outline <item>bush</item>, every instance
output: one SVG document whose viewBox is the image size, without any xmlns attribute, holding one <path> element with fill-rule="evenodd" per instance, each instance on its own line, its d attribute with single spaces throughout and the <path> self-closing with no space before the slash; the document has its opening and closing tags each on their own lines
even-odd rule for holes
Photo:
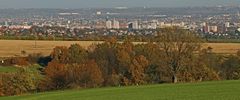
<svg viewBox="0 0 240 100">
<path fill-rule="evenodd" d="M 42 81 L 39 87 L 41 91 L 48 90 L 53 90 L 71 88 L 77 88 L 81 87 L 82 88 L 93 87 L 97 87 L 102 86 L 103 79 L 101 70 L 100 69 L 96 63 L 95 61 L 91 60 L 85 63 L 81 64 L 61 64 L 54 61 L 49 63 L 45 70 L 45 79 L 43 80 Z"/>
<path fill-rule="evenodd" d="M 10 58 L 3 61 L 5 62 L 1 65 L 8 66 L 18 65 L 21 66 L 26 66 L 30 64 L 28 61 L 29 60 L 25 57 L 16 57 L 14 58 Z"/>
<path fill-rule="evenodd" d="M 114 70 L 111 76 L 110 74 L 106 79 L 108 79 L 106 81 L 106 85 L 113 86 L 119 86 L 120 84 L 120 76 L 117 74 L 116 73 Z"/>
<path fill-rule="evenodd" d="M 236 80 L 240 79 L 240 58 L 234 55 L 231 55 L 227 57 L 229 58 L 225 60 L 222 64 L 220 72 L 221 76 L 225 79 L 230 80 Z"/>
<path fill-rule="evenodd" d="M 62 89 L 66 88 L 67 85 L 66 80 L 65 78 L 67 73 L 67 69 L 65 65 L 63 64 L 58 63 L 58 62 L 53 61 L 53 62 L 48 63 L 48 65 L 45 69 L 44 71 L 45 77 L 41 82 L 39 86 L 39 88 L 41 91 L 50 90 Z"/>
<path fill-rule="evenodd" d="M 23 68 L 18 71 L 19 72 L 13 73 L 1 73 L 0 76 L 0 95 L 3 96 L 19 95 L 24 93 L 36 91 L 38 82 L 38 78 L 35 73 L 30 71 L 30 70 L 26 68 Z"/>
</svg>

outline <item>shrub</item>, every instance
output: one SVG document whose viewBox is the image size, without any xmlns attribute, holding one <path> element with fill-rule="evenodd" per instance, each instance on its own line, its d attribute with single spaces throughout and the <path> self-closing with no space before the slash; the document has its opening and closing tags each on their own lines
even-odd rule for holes
<svg viewBox="0 0 240 100">
<path fill-rule="evenodd" d="M 25 57 L 14 57 L 16 58 L 11 58 L 4 60 L 4 64 L 1 65 L 8 66 L 18 65 L 21 66 L 25 66 L 29 65 L 28 59 Z"/>
<path fill-rule="evenodd" d="M 23 68 L 18 71 L 19 72 L 13 73 L 1 73 L 0 76 L 0 95 L 3 96 L 19 95 L 25 93 L 35 91 L 37 88 L 38 81 L 37 77 L 35 73 L 30 71 L 30 70 L 26 68 Z"/>
<path fill-rule="evenodd" d="M 39 88 L 41 91 L 46 90 L 50 90 L 63 89 L 67 86 L 66 79 L 65 80 L 67 70 L 66 66 L 63 64 L 61 64 L 55 61 L 51 61 L 53 62 L 48 63 L 48 65 L 45 69 L 44 71 L 45 77 L 41 82 L 39 86 Z"/>
<path fill-rule="evenodd" d="M 222 64 L 220 72 L 221 76 L 225 79 L 230 80 L 234 80 L 232 79 L 236 80 L 240 79 L 240 58 L 234 55 L 231 55 L 227 57 L 229 58 L 225 60 Z"/>
</svg>

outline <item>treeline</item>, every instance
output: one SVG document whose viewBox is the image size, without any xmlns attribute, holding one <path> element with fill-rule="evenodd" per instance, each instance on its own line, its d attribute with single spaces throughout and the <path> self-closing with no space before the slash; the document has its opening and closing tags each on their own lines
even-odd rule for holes
<svg viewBox="0 0 240 100">
<path fill-rule="evenodd" d="M 221 55 L 213 53 L 211 47 L 203 48 L 201 46 L 202 41 L 194 34 L 192 32 L 175 28 L 168 28 L 160 31 L 159 34 L 155 38 L 156 41 L 149 42 L 145 44 L 133 44 L 131 39 L 127 39 L 122 43 L 117 42 L 116 38 L 112 37 L 107 39 L 104 43 L 93 45 L 86 49 L 77 44 L 74 44 L 69 47 L 59 46 L 54 48 L 51 54 L 47 57 L 35 57 L 31 56 L 24 60 L 27 62 L 32 61 L 44 66 L 40 73 L 35 71 L 22 73 L 20 73 L 27 70 L 25 70 L 12 74 L 0 74 L 0 95 L 12 95 L 36 91 L 44 91 L 64 89 L 75 88 L 93 88 L 97 87 L 120 86 L 167 83 L 188 82 L 194 82 L 218 80 L 236 80 L 240 79 L 240 51 L 234 55 Z"/>
<path fill-rule="evenodd" d="M 36 35 L 22 36 L 0 36 L 0 40 L 31 40 L 48 41 L 103 41 L 107 40 L 105 39 L 112 36 L 111 35 L 107 36 L 101 36 L 93 34 L 94 35 L 88 35 L 83 37 L 73 36 L 75 37 L 70 37 L 60 36 L 62 37 L 56 36 L 41 36 L 37 35 L 35 36 Z M 150 35 L 146 36 L 142 35 L 137 36 L 131 35 L 125 35 L 121 36 L 113 36 L 119 41 L 121 41 L 125 39 L 126 38 L 132 38 L 130 39 L 135 41 L 133 42 L 145 42 L 150 41 L 151 37 L 152 38 L 154 37 Z"/>
<path fill-rule="evenodd" d="M 116 36 L 118 40 L 122 40 L 126 37 L 130 37 L 136 41 L 142 42 L 145 41 L 149 40 L 149 37 L 153 37 L 153 34 L 151 33 L 155 33 L 157 30 L 150 29 L 138 30 L 134 30 L 128 31 L 128 29 L 82 29 L 70 29 L 62 27 L 53 27 L 45 26 L 41 27 L 35 26 L 33 26 L 29 29 L 10 29 L 6 27 L 5 27 L 1 30 L 0 31 L 0 39 L 7 40 L 41 40 L 60 41 L 103 41 L 109 36 Z"/>
</svg>

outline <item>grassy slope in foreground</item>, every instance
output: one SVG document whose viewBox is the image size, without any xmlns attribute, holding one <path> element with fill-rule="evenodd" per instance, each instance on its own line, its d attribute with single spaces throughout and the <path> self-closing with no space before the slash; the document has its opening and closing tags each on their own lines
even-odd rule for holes
<svg viewBox="0 0 240 100">
<path fill-rule="evenodd" d="M 157 85 L 141 86 L 137 87 L 137 86 L 130 87 L 108 88 L 93 89 L 81 90 L 72 90 L 53 92 L 40 93 L 38 94 L 21 96 L 5 97 L 0 98 L 0 100 L 66 100 L 64 99 L 71 100 L 240 100 L 240 94 L 239 96 L 240 88 L 240 81 L 220 81 L 218 82 L 205 82 L 201 83 L 183 84 L 167 84 Z"/>
</svg>

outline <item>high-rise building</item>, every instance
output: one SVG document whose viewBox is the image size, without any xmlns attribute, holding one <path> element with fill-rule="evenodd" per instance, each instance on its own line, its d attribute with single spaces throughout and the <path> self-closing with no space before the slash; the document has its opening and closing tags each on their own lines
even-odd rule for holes
<svg viewBox="0 0 240 100">
<path fill-rule="evenodd" d="M 139 29 L 139 26 L 138 21 L 134 21 L 133 24 L 133 29 Z"/>
<path fill-rule="evenodd" d="M 209 31 L 208 24 L 206 22 L 202 22 L 204 23 L 201 23 L 202 28 L 204 33 L 208 33 Z"/>
<path fill-rule="evenodd" d="M 128 25 L 128 27 L 130 30 L 133 29 L 133 23 L 131 21 Z"/>
<path fill-rule="evenodd" d="M 218 32 L 218 26 L 208 26 L 208 32 Z"/>
<path fill-rule="evenodd" d="M 3 26 L 7 26 L 5 27 L 9 26 L 8 21 L 5 21 L 5 25 Z"/>
<path fill-rule="evenodd" d="M 113 28 L 115 29 L 119 29 L 120 27 L 119 21 L 118 21 L 114 19 L 113 22 Z"/>
<path fill-rule="evenodd" d="M 112 21 L 108 20 L 107 22 L 106 20 L 106 28 L 108 29 L 112 29 L 113 28 L 112 25 Z"/>
<path fill-rule="evenodd" d="M 225 25 L 226 28 L 230 27 L 230 23 L 228 22 L 226 22 Z"/>
</svg>

